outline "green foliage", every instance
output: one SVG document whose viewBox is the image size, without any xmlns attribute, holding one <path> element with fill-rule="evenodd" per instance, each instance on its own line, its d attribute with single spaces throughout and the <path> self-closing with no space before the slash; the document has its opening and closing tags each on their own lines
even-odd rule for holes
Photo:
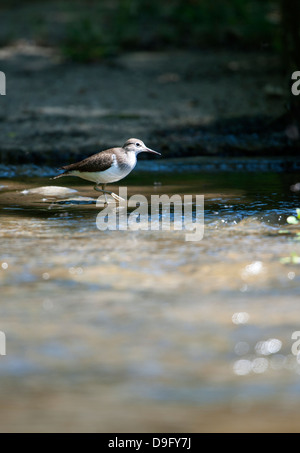
<svg viewBox="0 0 300 453">
<path fill-rule="evenodd" d="M 114 48 L 108 37 L 107 38 L 100 28 L 96 26 L 89 17 L 84 17 L 70 24 L 67 28 L 67 33 L 62 45 L 62 51 L 65 56 L 75 61 L 84 62 L 90 62 L 97 61 L 114 53 Z"/>
<path fill-rule="evenodd" d="M 117 51 L 181 48 L 207 48 L 227 46 L 244 49 L 278 48 L 282 38 L 282 32 L 280 24 L 280 0 L 274 0 L 195 0 L 84 0 L 43 2 L 39 0 L 23 0 L 22 5 L 24 16 L 24 25 L 20 30 L 12 24 L 10 28 L 14 34 L 23 34 L 14 38 L 24 38 L 24 33 L 29 39 L 33 39 L 44 45 L 59 45 L 65 56 L 78 61 L 91 61 L 98 60 Z M 0 9 L 18 10 L 16 0 L 3 0 Z M 4 27 L 0 35 L 0 39 L 5 39 L 9 34 L 5 29 L 10 27 Z"/>
<path fill-rule="evenodd" d="M 291 256 L 287 257 L 284 257 L 280 259 L 280 262 L 283 264 L 300 264 L 300 258 L 296 253 L 292 253 Z"/>
<path fill-rule="evenodd" d="M 287 223 L 294 225 L 300 224 L 300 210 L 298 207 L 296 210 L 296 217 L 294 216 L 289 216 L 287 219 Z"/>
<path fill-rule="evenodd" d="M 229 3 L 222 0 L 208 1 L 194 0 L 196 1 L 178 1 L 177 6 L 172 12 L 172 18 L 173 22 L 180 34 L 189 45 L 194 42 L 203 45 L 208 42 L 213 45 L 217 45 L 229 43 L 239 43 L 243 46 L 254 45 L 260 44 L 262 40 L 271 41 L 271 29 L 273 28 L 269 21 L 267 16 L 272 2 L 266 1 L 265 2 L 233 0 Z"/>
<path fill-rule="evenodd" d="M 280 33 L 279 26 L 270 18 L 278 6 L 278 2 L 274 0 L 234 0 L 227 2 L 220 0 L 170 0 L 163 2 L 156 0 L 116 0 L 113 4 L 108 0 L 104 0 L 100 3 L 90 2 L 83 18 L 80 12 L 80 19 L 72 14 L 72 19 L 66 31 L 66 35 L 62 47 L 63 53 L 70 58 L 81 61 L 91 61 L 100 59 L 116 51 L 121 51 L 129 49 L 137 49 L 192 48 L 232 45 L 243 48 L 259 48 L 265 44 L 269 47 L 276 46 L 279 40 Z"/>
</svg>

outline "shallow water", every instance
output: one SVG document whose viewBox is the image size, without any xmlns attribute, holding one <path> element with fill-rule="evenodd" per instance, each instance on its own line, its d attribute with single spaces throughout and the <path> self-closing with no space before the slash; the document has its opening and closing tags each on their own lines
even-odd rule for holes
<svg viewBox="0 0 300 453">
<path fill-rule="evenodd" d="M 299 302 L 300 286 L 299 264 L 282 264 L 280 259 L 300 252 L 291 227 L 285 221 L 300 206 L 298 193 L 289 188 L 300 180 L 300 173 L 269 173 L 239 172 L 178 174 L 160 172 L 138 173 L 127 179 L 128 195 L 143 194 L 149 200 L 152 194 L 203 194 L 205 198 L 205 221 L 204 238 L 197 242 L 186 242 L 184 231 L 98 231 L 95 218 L 101 209 L 92 201 L 98 196 L 91 186 L 72 178 L 50 181 L 48 177 L 17 177 L 0 179 L 1 232 L 0 279 L 1 285 L 0 328 L 6 335 L 6 356 L 0 356 L 1 431 L 191 432 L 196 431 L 295 431 L 299 430 L 300 366 L 294 353 L 292 334 L 300 330 Z M 32 189 L 58 184 L 79 191 L 75 193 L 27 193 Z"/>
</svg>

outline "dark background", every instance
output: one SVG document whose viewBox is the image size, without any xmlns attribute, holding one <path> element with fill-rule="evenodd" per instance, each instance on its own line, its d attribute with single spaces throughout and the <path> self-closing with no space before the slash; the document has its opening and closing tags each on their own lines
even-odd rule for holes
<svg viewBox="0 0 300 453">
<path fill-rule="evenodd" d="M 1 163 L 63 163 L 69 159 L 83 157 L 102 147 L 113 145 L 126 138 L 125 133 L 116 135 L 111 126 L 111 139 L 103 130 L 108 126 L 91 127 L 87 117 L 85 131 L 72 118 L 74 130 L 67 129 L 68 115 L 47 115 L 48 130 L 41 119 L 44 114 L 43 108 L 50 103 L 44 96 L 48 90 L 50 95 L 56 80 L 68 73 L 81 74 L 82 84 L 75 93 L 71 92 L 75 84 L 70 77 L 59 89 L 55 109 L 65 109 L 76 103 L 91 107 L 84 95 L 89 86 L 98 88 L 106 84 L 110 72 L 120 71 L 120 80 L 114 83 L 126 95 L 130 81 L 129 71 L 148 78 L 140 89 L 134 80 L 137 92 L 158 80 L 160 84 L 174 84 L 170 96 L 181 97 L 178 80 L 185 81 L 184 91 L 188 92 L 188 84 L 192 82 L 188 101 L 193 109 L 196 118 L 178 122 L 164 121 L 160 129 L 149 120 L 149 129 L 135 127 L 136 104 L 131 100 L 135 90 L 122 100 L 115 110 L 106 112 L 106 116 L 135 136 L 141 130 L 142 137 L 161 149 L 166 157 L 189 156 L 214 153 L 226 156 L 232 154 L 255 155 L 297 153 L 299 142 L 300 96 L 292 96 L 290 91 L 292 71 L 300 70 L 300 41 L 299 36 L 300 6 L 297 0 L 286 1 L 272 0 L 233 0 L 226 2 L 219 0 L 184 0 L 46 1 L 33 0 L 20 2 L 2 1 L 0 7 L 0 69 L 7 74 L 8 98 L 0 104 L 0 116 L 4 136 L 0 151 Z M 167 72 L 168 63 L 160 70 L 155 59 L 136 69 L 134 65 L 127 67 L 128 80 L 121 75 L 130 54 L 168 56 L 171 63 L 175 51 L 176 71 L 170 63 L 170 72 Z M 217 107 L 208 121 L 199 116 L 199 107 L 203 106 L 203 92 Z M 234 89 L 242 87 L 246 79 L 244 91 L 248 90 L 248 98 L 241 99 L 244 109 L 237 109 L 233 104 L 230 112 L 230 95 L 242 96 Z M 39 113 L 32 98 L 18 102 L 29 89 L 38 93 Z M 158 99 L 155 108 L 159 111 L 166 109 L 166 97 L 161 97 L 161 106 Z M 202 82 L 211 81 L 216 90 L 208 93 Z M 265 99 L 255 109 L 251 109 L 251 102 L 260 97 Z M 167 118 L 182 114 L 175 109 L 164 112 Z M 227 96 L 223 98 L 216 89 L 223 83 Z M 160 97 L 160 91 L 149 90 L 149 98 Z M 194 55 L 195 63 L 186 60 L 184 55 Z M 146 110 L 149 106 L 143 97 L 140 102 Z M 99 96 L 97 105 L 103 107 L 103 102 Z M 70 100 L 64 101 L 65 93 L 69 93 Z M 115 91 L 109 86 L 112 99 Z M 132 107 L 130 112 L 124 110 L 125 106 Z M 103 68 L 108 68 L 104 75 Z"/>
</svg>

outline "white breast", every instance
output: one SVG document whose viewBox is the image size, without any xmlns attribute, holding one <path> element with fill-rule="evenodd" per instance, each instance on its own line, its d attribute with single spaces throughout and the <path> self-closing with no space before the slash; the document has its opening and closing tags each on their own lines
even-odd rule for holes
<svg viewBox="0 0 300 453">
<path fill-rule="evenodd" d="M 134 151 L 130 151 L 128 152 L 127 153 L 127 163 L 128 165 L 131 169 L 127 174 L 134 168 L 137 162 L 137 160 L 136 153 Z"/>
</svg>

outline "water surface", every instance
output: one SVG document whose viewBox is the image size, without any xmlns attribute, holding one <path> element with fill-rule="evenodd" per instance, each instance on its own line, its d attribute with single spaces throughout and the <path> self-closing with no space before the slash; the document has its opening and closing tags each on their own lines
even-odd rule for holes
<svg viewBox="0 0 300 453">
<path fill-rule="evenodd" d="M 0 357 L 1 431 L 132 431 L 172 432 L 211 431 L 297 431 L 299 427 L 300 367 L 292 350 L 292 333 L 300 330 L 299 302 L 300 288 L 299 264 L 282 264 L 281 259 L 300 252 L 292 227 L 287 227 L 286 218 L 300 206 L 298 193 L 290 187 L 300 181 L 300 173 L 242 172 L 204 173 L 176 173 L 160 171 L 137 173 L 126 179 L 129 195 L 144 194 L 149 201 L 152 194 L 203 194 L 205 198 L 205 235 L 200 242 L 187 242 L 183 231 L 98 231 L 95 219 L 100 210 L 92 200 L 98 195 L 90 185 L 73 178 L 50 181 L 48 177 L 15 176 L 0 179 L 1 232 L 0 279 L 1 285 L 0 328 L 6 335 L 8 355 Z M 59 197 L 22 191 L 56 184 L 79 191 Z M 85 202 L 69 201 L 79 196 L 87 198 Z"/>
</svg>

